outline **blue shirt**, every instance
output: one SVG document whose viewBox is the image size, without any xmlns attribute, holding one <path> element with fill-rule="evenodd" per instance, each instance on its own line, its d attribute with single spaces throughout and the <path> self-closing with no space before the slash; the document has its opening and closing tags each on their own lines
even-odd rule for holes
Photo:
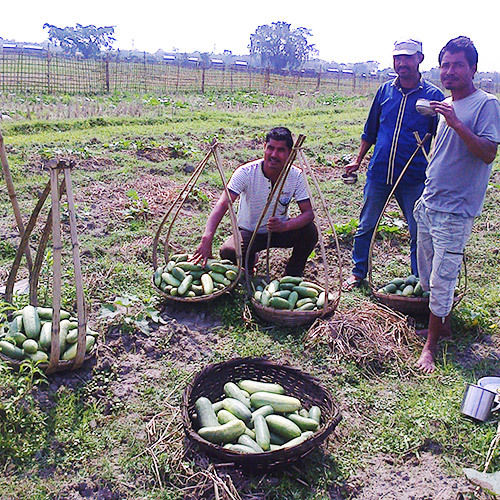
<svg viewBox="0 0 500 500">
<path fill-rule="evenodd" d="M 415 107 L 417 99 L 424 98 L 429 100 L 442 101 L 444 96 L 440 89 L 434 85 L 422 79 L 416 88 L 407 90 L 400 87 L 398 78 L 383 84 L 378 90 L 370 110 L 361 139 L 375 145 L 372 157 L 367 172 L 367 179 L 379 184 L 394 185 L 400 174 L 417 147 L 417 142 L 414 132 L 418 132 L 421 140 L 428 133 L 435 135 L 437 127 L 437 116 L 425 116 L 419 113 Z M 425 179 L 425 171 L 428 163 L 421 149 L 419 150 L 401 181 L 401 185 L 408 184 L 423 183 Z M 428 154 L 431 141 L 429 137 L 423 146 Z"/>
</svg>

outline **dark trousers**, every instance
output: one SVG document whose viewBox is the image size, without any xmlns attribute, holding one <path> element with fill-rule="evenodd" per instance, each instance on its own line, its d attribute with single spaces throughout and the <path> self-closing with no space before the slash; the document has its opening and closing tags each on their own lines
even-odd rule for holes
<svg viewBox="0 0 500 500">
<path fill-rule="evenodd" d="M 281 233 L 272 233 L 269 247 L 278 248 L 293 248 L 292 253 L 285 270 L 286 275 L 295 276 L 302 276 L 306 262 L 318 240 L 318 234 L 314 221 L 303 227 L 295 230 Z M 249 253 L 249 267 L 251 272 L 255 264 L 255 254 L 267 248 L 268 233 L 257 234 L 250 250 L 247 249 L 253 233 L 244 229 L 239 228 L 242 239 L 242 264 L 244 267 L 247 250 Z M 221 258 L 230 260 L 236 263 L 236 255 L 234 239 L 232 235 L 220 248 L 220 254 Z"/>
</svg>

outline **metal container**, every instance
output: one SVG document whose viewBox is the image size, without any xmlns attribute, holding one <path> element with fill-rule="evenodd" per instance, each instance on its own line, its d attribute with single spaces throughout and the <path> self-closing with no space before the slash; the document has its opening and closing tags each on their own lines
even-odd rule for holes
<svg viewBox="0 0 500 500">
<path fill-rule="evenodd" d="M 478 385 L 472 384 L 467 384 L 461 407 L 461 413 L 476 420 L 483 422 L 487 420 L 490 414 L 494 400 L 496 396 L 496 393 Z"/>
<path fill-rule="evenodd" d="M 434 116 L 437 114 L 431 106 L 429 100 L 421 98 L 418 98 L 415 106 L 417 111 L 421 114 L 427 116 Z"/>
</svg>

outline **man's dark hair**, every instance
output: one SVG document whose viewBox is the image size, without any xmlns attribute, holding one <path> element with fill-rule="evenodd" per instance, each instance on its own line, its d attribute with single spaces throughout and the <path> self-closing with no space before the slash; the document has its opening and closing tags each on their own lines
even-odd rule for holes
<svg viewBox="0 0 500 500">
<path fill-rule="evenodd" d="M 453 54 L 463 51 L 466 58 L 470 67 L 477 66 L 478 58 L 478 53 L 472 41 L 468 37 L 464 36 L 459 36 L 459 37 L 452 39 L 444 46 L 440 52 L 438 60 L 440 66 L 445 52 L 449 52 Z"/>
<path fill-rule="evenodd" d="M 271 139 L 279 141 L 285 141 L 288 149 L 292 149 L 293 145 L 293 140 L 291 132 L 288 128 L 284 127 L 275 127 L 268 132 L 265 139 L 266 145 Z"/>
</svg>

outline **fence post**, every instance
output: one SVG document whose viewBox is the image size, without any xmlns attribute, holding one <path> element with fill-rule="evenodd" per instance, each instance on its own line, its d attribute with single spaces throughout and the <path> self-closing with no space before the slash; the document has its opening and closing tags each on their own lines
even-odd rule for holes
<svg viewBox="0 0 500 500">
<path fill-rule="evenodd" d="M 356 89 L 356 75 L 357 74 L 353 73 L 353 91 L 357 90 Z"/>
<path fill-rule="evenodd" d="M 201 93 L 204 94 L 205 90 L 205 67 L 202 67 L 201 87 Z"/>
<path fill-rule="evenodd" d="M 265 86 L 267 93 L 270 89 L 270 70 L 269 65 L 266 69 L 265 80 Z"/>
<path fill-rule="evenodd" d="M 321 67 L 320 67 L 318 72 L 317 77 L 316 91 L 319 91 L 320 87 L 321 79 Z"/>
<path fill-rule="evenodd" d="M 105 83 L 106 93 L 110 94 L 110 83 L 109 64 L 109 58 L 108 56 L 105 60 Z"/>
</svg>

